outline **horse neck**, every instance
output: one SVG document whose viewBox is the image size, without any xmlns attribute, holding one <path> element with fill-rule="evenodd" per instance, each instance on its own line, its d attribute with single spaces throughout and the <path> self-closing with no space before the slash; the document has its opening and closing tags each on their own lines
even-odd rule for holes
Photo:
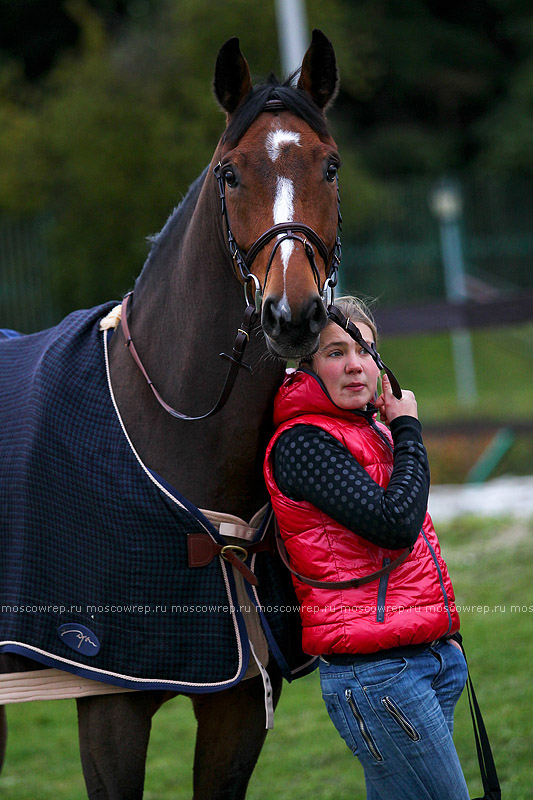
<svg viewBox="0 0 533 800">
<path fill-rule="evenodd" d="M 174 407 L 189 415 L 203 414 L 213 406 L 222 387 L 227 370 L 227 362 L 218 356 L 221 351 L 230 352 L 244 311 L 243 289 L 233 274 L 225 239 L 216 184 L 209 169 L 188 220 L 179 218 L 175 227 L 165 233 L 142 274 L 135 291 L 131 317 L 131 332 L 146 369 L 162 396 Z M 253 368 L 252 374 L 241 370 L 230 398 L 223 410 L 211 418 L 200 421 L 182 421 L 174 419 L 161 409 L 127 353 L 114 352 L 117 397 L 127 430 L 142 460 L 198 506 L 249 518 L 266 499 L 262 475 L 262 459 L 271 429 L 271 410 L 273 397 L 282 377 L 283 365 L 268 358 L 260 328 L 255 327 L 244 358 Z"/>
</svg>

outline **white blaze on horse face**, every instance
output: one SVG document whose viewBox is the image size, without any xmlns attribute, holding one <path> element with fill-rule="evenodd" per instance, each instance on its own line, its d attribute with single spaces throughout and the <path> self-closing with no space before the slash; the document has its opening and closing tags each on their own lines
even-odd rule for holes
<svg viewBox="0 0 533 800">
<path fill-rule="evenodd" d="M 294 188 L 293 181 L 287 178 L 278 176 L 273 211 L 274 224 L 292 221 L 294 212 Z M 283 266 L 284 290 L 284 298 L 286 295 L 286 274 L 290 257 L 294 248 L 294 244 L 293 240 L 287 239 L 280 244 L 281 255 Z"/>
<path fill-rule="evenodd" d="M 300 147 L 300 134 L 295 132 L 287 131 L 281 129 L 277 129 L 269 132 L 266 139 L 266 148 L 270 159 L 274 162 L 276 161 L 283 149 L 284 145 L 294 144 Z"/>
<path fill-rule="evenodd" d="M 294 212 L 294 187 L 293 180 L 278 175 L 276 185 L 276 193 L 273 208 L 273 216 L 274 224 L 292 221 Z M 292 145 L 300 147 L 300 133 L 278 129 L 268 132 L 266 140 L 266 149 L 271 160 L 274 164 L 284 149 Z M 284 240 L 280 247 L 283 266 L 284 292 L 282 303 L 286 296 L 286 273 L 290 257 L 294 249 L 294 242 L 290 240 Z"/>
<path fill-rule="evenodd" d="M 285 222 L 293 221 L 294 205 L 294 188 L 293 181 L 287 178 L 278 176 L 277 179 L 275 200 L 274 198 L 273 214 L 274 224 Z M 282 243 L 281 248 L 285 244 L 292 244 L 292 241 Z"/>
</svg>

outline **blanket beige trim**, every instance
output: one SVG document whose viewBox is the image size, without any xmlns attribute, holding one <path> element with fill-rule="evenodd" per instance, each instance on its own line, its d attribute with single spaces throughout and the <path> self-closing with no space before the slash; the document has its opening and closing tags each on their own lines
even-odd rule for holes
<svg viewBox="0 0 533 800">
<path fill-rule="evenodd" d="M 0 675 L 0 705 L 38 700 L 65 699 L 104 694 L 120 693 L 136 690 L 123 688 L 77 676 L 68 672 L 52 668 Z"/>
</svg>

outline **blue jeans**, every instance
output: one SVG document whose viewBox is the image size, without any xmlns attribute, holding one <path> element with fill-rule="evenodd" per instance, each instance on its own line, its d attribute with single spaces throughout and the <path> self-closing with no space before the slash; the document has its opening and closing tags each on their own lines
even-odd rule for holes
<svg viewBox="0 0 533 800">
<path fill-rule="evenodd" d="M 354 755 L 358 757 L 364 769 L 368 800 L 469 800 L 469 794 L 452 738 L 454 708 L 466 682 L 467 668 L 462 652 L 454 645 L 447 642 L 439 642 L 431 646 L 393 651 L 391 657 L 353 656 L 353 663 L 342 665 L 320 660 L 320 677 L 323 697 L 329 714 L 336 728 Z"/>
</svg>

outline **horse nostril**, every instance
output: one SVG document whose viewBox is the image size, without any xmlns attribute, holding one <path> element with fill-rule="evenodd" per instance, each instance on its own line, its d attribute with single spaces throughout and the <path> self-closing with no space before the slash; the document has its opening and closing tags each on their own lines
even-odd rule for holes
<svg viewBox="0 0 533 800">
<path fill-rule="evenodd" d="M 269 298 L 263 302 L 262 317 L 262 326 L 266 333 L 273 338 L 279 336 L 280 330 L 279 314 L 277 312 L 277 305 L 273 299 Z"/>
<path fill-rule="evenodd" d="M 305 316 L 309 323 L 309 329 L 312 333 L 317 334 L 324 328 L 327 322 L 327 317 L 323 302 L 320 298 L 316 298 L 310 302 L 306 312 Z"/>
<path fill-rule="evenodd" d="M 283 298 L 278 302 L 271 298 L 267 298 L 263 304 L 262 323 L 263 327 L 267 334 L 274 338 L 280 335 L 282 325 L 291 322 L 291 309 Z"/>
</svg>

